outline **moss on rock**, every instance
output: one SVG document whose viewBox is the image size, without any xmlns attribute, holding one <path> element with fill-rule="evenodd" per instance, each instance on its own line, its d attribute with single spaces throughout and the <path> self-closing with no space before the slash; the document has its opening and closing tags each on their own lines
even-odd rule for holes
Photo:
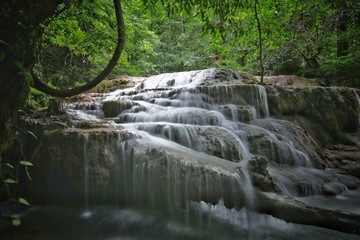
<svg viewBox="0 0 360 240">
<path fill-rule="evenodd" d="M 313 87 L 293 88 L 266 86 L 270 112 L 273 115 L 293 121 L 299 124 L 311 134 L 316 139 L 318 143 L 324 146 L 338 142 L 346 142 L 346 138 L 344 133 L 357 131 L 359 127 L 359 119 L 360 109 L 355 90 L 350 88 L 335 88 Z"/>
</svg>

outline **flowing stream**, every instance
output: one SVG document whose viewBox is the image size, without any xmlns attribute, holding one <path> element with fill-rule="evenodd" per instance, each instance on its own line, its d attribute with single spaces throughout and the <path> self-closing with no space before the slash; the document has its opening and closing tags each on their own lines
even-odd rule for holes
<svg viewBox="0 0 360 240">
<path fill-rule="evenodd" d="M 69 104 L 68 113 L 75 118 L 105 125 L 119 130 L 118 140 L 114 144 L 117 158 L 111 170 L 111 184 L 101 190 L 101 196 L 91 194 L 90 173 L 94 161 L 88 153 L 92 141 L 90 135 L 85 135 L 83 140 L 84 158 L 84 210 L 57 208 L 33 208 L 29 214 L 23 216 L 24 221 L 29 220 L 34 226 L 41 225 L 41 220 L 51 218 L 61 225 L 61 232 L 55 224 L 43 225 L 44 238 L 59 239 L 306 239 L 360 239 L 356 236 L 316 227 L 288 223 L 270 216 L 257 213 L 257 199 L 247 166 L 254 155 L 263 155 L 267 157 L 269 174 L 279 189 L 285 194 L 310 205 L 330 209 L 339 208 L 360 213 L 358 208 L 359 192 L 348 189 L 345 183 L 347 179 L 332 172 L 314 168 L 312 160 L 287 136 L 273 130 L 279 123 L 270 118 L 265 87 L 253 84 L 235 84 L 242 78 L 234 73 L 228 76 L 218 76 L 215 69 L 158 75 L 146 79 L 134 87 L 117 91 L 98 97 L 101 101 Z M 325 186 L 340 193 L 334 198 L 323 195 Z M 114 204 L 104 206 L 99 203 L 109 198 Z M 123 131 L 132 136 L 131 140 L 124 141 Z M 335 201 L 344 197 L 348 201 Z"/>
</svg>

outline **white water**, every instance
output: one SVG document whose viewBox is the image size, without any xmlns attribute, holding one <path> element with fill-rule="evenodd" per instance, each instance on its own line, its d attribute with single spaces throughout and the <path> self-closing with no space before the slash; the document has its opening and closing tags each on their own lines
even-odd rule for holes
<svg viewBox="0 0 360 240">
<path fill-rule="evenodd" d="M 358 92 L 354 90 L 354 92 L 356 96 L 358 101 L 358 105 L 360 109 L 360 97 L 358 93 L 356 93 Z M 359 123 L 360 121 L 360 114 L 359 116 Z M 359 130 L 360 130 L 360 129 L 359 128 Z"/>
<path fill-rule="evenodd" d="M 182 215 L 179 215 L 170 217 L 154 212 L 137 209 L 127 209 L 107 207 L 94 207 L 92 216 L 88 218 L 83 218 L 76 210 L 69 208 L 33 208 L 27 215 L 21 216 L 21 220 L 26 223 L 30 229 L 36 229 L 40 234 L 35 237 L 31 234 L 24 233 L 20 235 L 22 240 L 33 239 L 43 240 L 52 239 L 71 239 L 84 240 L 88 239 L 101 240 L 166 240 L 170 239 L 175 240 L 219 240 L 250 239 L 247 213 L 244 210 L 228 209 L 221 200 L 217 205 L 208 204 L 204 202 L 190 202 L 191 214 L 187 222 Z M 258 215 L 256 226 L 256 234 L 252 239 L 290 239 L 294 240 L 313 239 L 340 240 L 359 240 L 358 236 L 306 225 L 291 224 L 267 215 Z M 44 219 L 49 219 L 45 223 Z"/>
<path fill-rule="evenodd" d="M 131 103 L 126 109 L 118 113 L 118 117 L 109 120 L 109 125 L 119 129 L 125 129 L 134 133 L 137 137 L 134 142 L 124 141 L 120 133 L 116 146 L 118 154 L 118 164 L 112 169 L 115 173 L 112 188 L 104 194 L 114 194 L 119 206 L 134 207 L 144 207 L 150 209 L 165 209 L 171 215 L 176 215 L 178 210 L 182 211 L 187 223 L 191 222 L 194 202 L 208 201 L 209 203 L 200 203 L 200 208 L 206 208 L 209 215 L 223 215 L 224 201 L 230 201 L 221 198 L 229 189 L 236 188 L 241 192 L 241 199 L 235 194 L 229 196 L 245 203 L 240 215 L 245 216 L 248 232 L 248 238 L 255 239 L 262 237 L 264 233 L 257 235 L 259 225 L 271 226 L 266 217 L 262 217 L 255 213 L 257 208 L 255 193 L 246 166 L 253 153 L 260 154 L 250 150 L 247 138 L 263 136 L 271 146 L 271 151 L 267 156 L 270 162 L 268 170 L 281 191 L 287 195 L 298 198 L 304 202 L 314 203 L 308 198 L 300 198 L 321 194 L 324 186 L 329 183 L 344 187 L 335 174 L 313 168 L 312 160 L 286 137 L 265 128 L 251 124 L 252 120 L 269 117 L 265 87 L 255 85 L 233 85 L 199 86 L 210 78 L 215 70 L 196 71 L 161 75 L 148 78 L 134 88 L 117 91 L 106 96 L 104 101 L 118 101 Z M 97 121 L 102 117 L 102 113 L 79 110 L 69 110 L 86 120 Z M 85 205 L 88 209 L 88 159 L 84 153 L 85 179 Z M 152 159 L 152 149 L 156 151 L 164 149 L 164 155 L 157 155 L 159 159 Z M 198 218 L 200 227 L 206 225 L 201 214 Z M 236 150 L 229 154 L 232 145 Z M 263 147 L 260 143 L 256 148 L 261 150 Z M 232 171 L 237 166 L 239 171 Z M 84 152 L 87 146 L 84 142 Z"/>
<path fill-rule="evenodd" d="M 208 77 L 211 76 L 211 72 L 214 70 L 212 69 L 211 68 L 209 72 L 205 71 L 194 71 L 186 72 L 166 73 L 154 76 L 148 78 L 143 82 L 142 87 L 144 89 L 149 89 L 166 88 L 173 87 L 171 88 L 190 87 L 194 87 L 200 84 L 203 79 Z"/>
<path fill-rule="evenodd" d="M 91 213 L 89 209 L 89 171 L 88 154 L 88 150 L 89 138 L 87 134 L 86 134 L 84 138 L 84 142 L 83 146 L 84 152 L 83 150 L 84 156 L 84 174 L 83 172 L 84 180 L 84 203 L 85 209 L 82 215 L 83 217 L 87 218 L 91 216 Z"/>
</svg>

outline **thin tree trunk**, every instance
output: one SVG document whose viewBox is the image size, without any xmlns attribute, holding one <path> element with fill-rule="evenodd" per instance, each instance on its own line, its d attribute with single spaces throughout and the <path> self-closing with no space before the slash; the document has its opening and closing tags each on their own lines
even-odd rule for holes
<svg viewBox="0 0 360 240">
<path fill-rule="evenodd" d="M 14 1 L 12 0 L 2 0 L 0 3 L 0 53 L 1 57 L 0 62 L 0 154 L 0 201 L 7 197 L 4 190 L 3 179 L 3 166 L 2 161 L 7 150 L 11 147 L 18 123 L 19 116 L 19 112 L 23 107 L 27 99 L 29 92 L 29 72 L 33 65 L 35 60 L 34 52 L 35 52 L 36 43 L 39 39 L 38 33 L 41 32 L 41 27 L 48 18 L 56 12 L 57 7 L 61 4 L 63 0 L 54 0 L 46 2 L 42 0 Z"/>
<path fill-rule="evenodd" d="M 346 4 L 342 1 L 344 0 L 337 0 L 336 2 L 336 6 L 337 20 L 336 25 L 337 45 L 337 57 L 339 57 L 347 55 L 348 51 L 349 45 L 346 38 L 344 38 L 343 33 L 347 30 L 347 26 L 346 26 L 348 19 L 348 17 L 345 11 L 346 7 Z"/>
<path fill-rule="evenodd" d="M 257 24 L 258 33 L 259 39 L 259 52 L 260 64 L 261 74 L 260 81 L 262 85 L 263 83 L 264 73 L 265 71 L 263 61 L 263 44 L 262 33 L 260 20 L 258 14 L 258 8 L 259 4 L 258 0 L 255 0 L 254 5 L 254 9 L 255 17 Z"/>
</svg>

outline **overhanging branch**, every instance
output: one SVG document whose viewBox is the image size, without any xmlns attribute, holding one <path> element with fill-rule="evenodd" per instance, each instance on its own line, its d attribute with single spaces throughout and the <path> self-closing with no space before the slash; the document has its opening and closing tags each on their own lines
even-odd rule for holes
<svg viewBox="0 0 360 240">
<path fill-rule="evenodd" d="M 70 89 L 66 89 L 62 90 L 52 88 L 43 82 L 32 72 L 33 82 L 34 83 L 32 87 L 40 91 L 55 97 L 68 97 L 76 95 L 82 93 L 91 89 L 103 81 L 106 76 L 110 73 L 117 63 L 120 57 L 125 44 L 125 27 L 122 8 L 121 4 L 121 0 L 113 0 L 116 14 L 117 26 L 117 32 L 118 36 L 117 41 L 117 45 L 114 51 L 113 55 L 108 64 L 96 77 L 89 82 L 84 85 Z"/>
</svg>

